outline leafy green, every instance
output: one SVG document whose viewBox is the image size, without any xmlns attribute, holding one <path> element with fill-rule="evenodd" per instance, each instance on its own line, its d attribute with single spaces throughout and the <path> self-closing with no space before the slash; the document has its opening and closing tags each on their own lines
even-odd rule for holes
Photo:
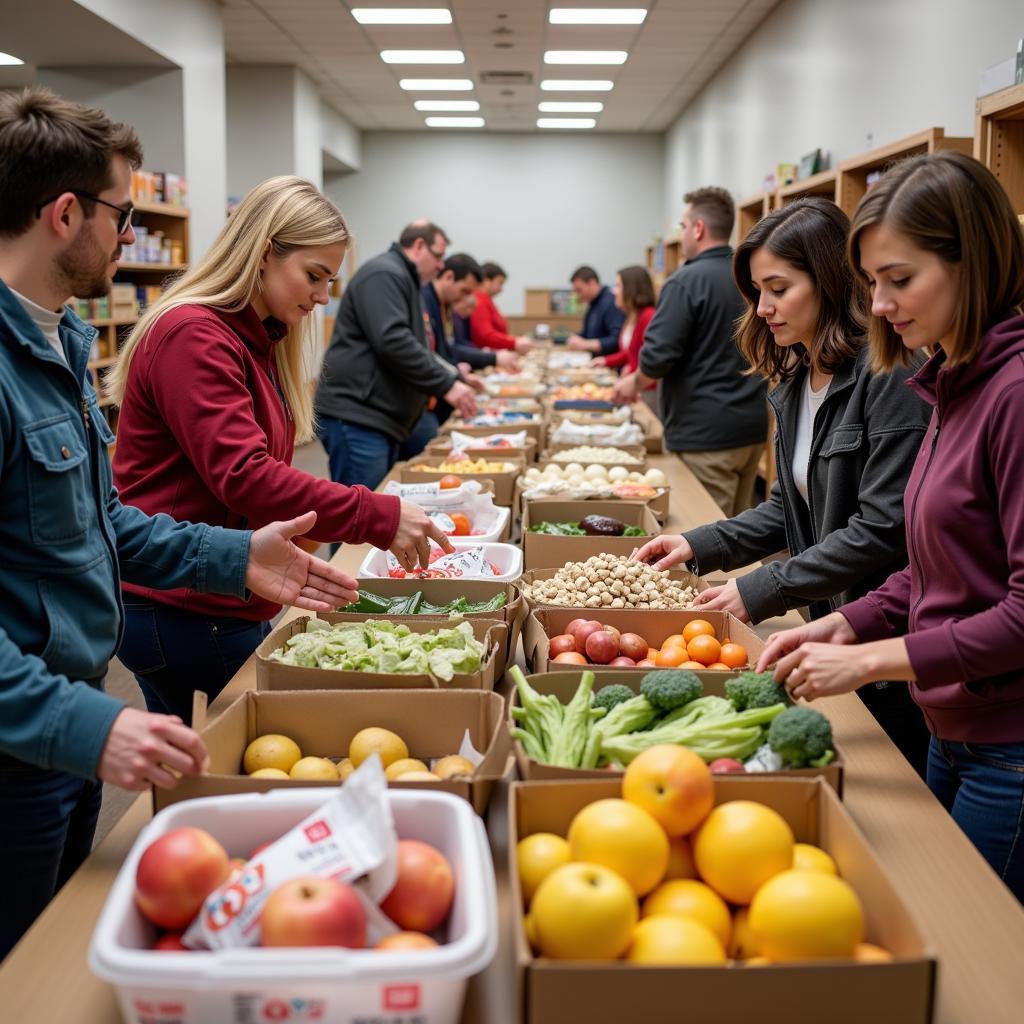
<svg viewBox="0 0 1024 1024">
<path fill-rule="evenodd" d="M 404 595 L 391 598 L 361 590 L 359 600 L 340 609 L 344 612 L 406 616 L 420 614 L 442 615 L 480 613 L 502 610 L 507 605 L 507 594 L 499 593 L 486 601 L 472 602 L 461 596 L 443 605 L 435 605 L 425 600 L 421 591 L 417 591 L 410 595 Z"/>
<path fill-rule="evenodd" d="M 528 528 L 528 532 L 545 535 L 564 536 L 586 536 L 586 532 L 580 527 L 578 523 L 564 522 L 542 522 Z"/>
</svg>

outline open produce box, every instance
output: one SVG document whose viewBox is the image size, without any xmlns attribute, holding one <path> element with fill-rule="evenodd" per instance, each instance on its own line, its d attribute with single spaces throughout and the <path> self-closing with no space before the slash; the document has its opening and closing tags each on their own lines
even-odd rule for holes
<svg viewBox="0 0 1024 1024">
<path fill-rule="evenodd" d="M 513 499 L 516 480 L 521 476 L 525 469 L 525 461 L 521 458 L 507 457 L 502 453 L 489 453 L 485 462 L 506 464 L 512 468 L 505 470 L 489 470 L 476 472 L 440 467 L 445 466 L 457 466 L 458 462 L 449 462 L 445 457 L 421 455 L 401 465 L 400 478 L 402 483 L 428 482 L 452 475 L 457 476 L 464 480 L 493 480 L 495 504 L 511 506 Z"/>
<path fill-rule="evenodd" d="M 441 428 L 441 437 L 443 438 L 455 431 L 472 436 L 485 437 L 497 433 L 525 431 L 530 439 L 535 440 L 537 453 L 542 449 L 546 440 L 546 425 L 543 419 L 540 405 L 536 403 L 529 403 L 535 407 L 531 410 L 522 410 L 532 418 L 528 419 L 502 419 L 500 411 L 493 415 L 494 421 L 479 425 L 467 424 L 460 420 L 453 422 L 450 418 Z M 513 413 L 520 410 L 512 409 Z"/>
<path fill-rule="evenodd" d="M 531 610 L 545 608 L 573 608 L 578 616 L 589 617 L 590 613 L 601 609 L 588 608 L 585 604 L 574 604 L 556 605 L 535 596 L 529 591 L 533 583 L 552 579 L 560 570 L 559 568 L 547 568 L 524 571 L 516 583 Z M 686 570 L 673 569 L 668 571 L 668 579 L 680 587 L 689 587 L 698 593 L 708 588 L 706 580 Z"/>
<path fill-rule="evenodd" d="M 573 780 L 595 778 L 620 777 L 622 772 L 607 767 L 590 769 L 558 767 L 530 758 L 520 742 L 514 739 L 512 745 L 519 777 L 524 780 Z M 526 677 L 531 686 L 542 695 L 555 695 L 564 706 L 571 700 L 579 685 L 582 667 L 569 671 L 553 671 L 533 674 Z M 833 743 L 835 758 L 825 767 L 785 768 L 774 771 L 756 773 L 759 778 L 823 777 L 841 797 L 844 768 L 842 751 Z M 613 669 L 591 666 L 595 676 L 594 692 L 609 684 L 622 684 L 639 694 L 643 674 L 633 670 Z M 702 682 L 704 695 L 726 697 L 725 683 L 729 674 L 717 672 L 694 672 Z M 512 683 L 508 688 L 511 695 L 509 709 L 509 728 L 515 728 L 517 724 L 511 716 L 511 708 L 520 706 L 518 691 Z M 815 705 L 815 710 L 823 710 Z"/>
<path fill-rule="evenodd" d="M 831 855 L 844 879 L 856 890 L 865 911 L 866 941 L 880 945 L 895 957 L 891 962 L 863 963 L 850 960 L 826 960 L 754 966 L 735 961 L 721 966 L 649 966 L 620 961 L 572 961 L 543 958 L 533 955 L 523 929 L 523 899 L 517 872 L 516 847 L 519 840 L 538 831 L 565 835 L 576 812 L 599 799 L 621 797 L 621 781 L 521 782 L 510 786 L 508 843 L 516 946 L 524 1024 L 563 1024 L 568 1020 L 607 1024 L 641 1019 L 645 1024 L 677 1024 L 681 1020 L 734 1024 L 808 1024 L 823 1021 L 929 1024 L 932 1018 L 937 962 L 882 864 L 832 788 L 821 779 L 715 776 L 715 801 L 754 800 L 775 809 L 789 824 L 798 842 L 815 843 Z"/>
<path fill-rule="evenodd" d="M 549 647 L 551 638 L 565 634 L 568 625 L 577 618 L 591 619 L 616 628 L 621 632 L 640 635 L 652 648 L 659 648 L 668 637 L 680 633 L 688 622 L 698 619 L 705 620 L 714 627 L 717 640 L 723 644 L 727 641 L 744 647 L 748 657 L 747 668 L 752 669 L 764 648 L 764 641 L 747 625 L 728 612 L 697 609 L 684 610 L 650 609 L 566 608 L 547 606 L 533 610 L 527 619 L 524 631 L 524 654 L 527 664 L 534 673 L 558 670 L 558 664 L 549 658 Z M 738 668 L 730 671 L 717 670 L 713 673 L 727 679 L 746 669 Z M 622 670 L 642 674 L 650 669 L 637 667 Z"/>
<path fill-rule="evenodd" d="M 520 516 L 524 515 L 527 504 L 536 502 L 559 501 L 643 501 L 652 511 L 660 523 L 665 523 L 669 513 L 671 488 L 666 485 L 652 486 L 638 482 L 609 483 L 597 491 L 578 490 L 564 481 L 560 490 L 548 492 L 541 479 L 529 480 L 524 476 L 517 481 L 514 494 L 513 507 L 518 510 Z M 541 472 L 547 464 L 542 462 L 537 468 Z"/>
<path fill-rule="evenodd" d="M 509 627 L 503 620 L 474 618 L 465 621 L 471 626 L 474 638 L 483 644 L 485 649 L 479 670 L 471 673 L 455 673 L 449 681 L 434 680 L 427 674 L 410 674 L 327 669 L 285 664 L 268 656 L 284 646 L 290 637 L 307 631 L 311 616 L 302 616 L 279 626 L 255 649 L 257 689 L 263 691 L 301 690 L 428 689 L 465 689 L 492 690 L 498 675 L 498 665 L 505 660 Z M 412 633 L 425 633 L 445 627 L 439 620 L 414 617 L 401 618 L 396 617 L 386 621 L 407 626 Z"/>
<path fill-rule="evenodd" d="M 548 448 L 539 456 L 542 463 L 550 461 L 565 464 L 575 461 L 585 466 L 594 462 L 613 465 L 622 465 L 631 470 L 643 472 L 648 468 L 646 450 L 642 444 L 626 445 L 604 445 L 597 441 L 581 443 L 556 443 L 549 441 Z M 622 459 L 613 459 L 602 454 L 602 458 L 588 458 L 565 457 L 567 452 L 580 447 L 602 450 L 616 449 L 637 460 L 632 463 Z"/>
<path fill-rule="evenodd" d="M 627 556 L 661 531 L 658 520 L 644 502 L 608 501 L 527 502 L 522 521 L 522 534 L 524 554 L 524 569 L 559 567 L 570 561 L 582 561 L 591 556 L 605 552 Z M 530 528 L 545 523 L 579 523 L 585 519 L 589 524 L 585 536 L 532 533 Z M 601 525 L 601 520 L 611 519 L 627 527 L 642 529 L 641 536 L 624 536 L 609 532 L 595 532 Z"/>
<path fill-rule="evenodd" d="M 246 691 L 211 723 L 192 721 L 210 754 L 210 767 L 203 776 L 181 778 L 174 790 L 153 789 L 154 810 L 188 799 L 229 794 L 262 792 L 277 788 L 336 787 L 339 782 L 256 778 L 245 775 L 242 765 L 246 746 L 260 735 L 279 734 L 293 739 L 304 756 L 324 757 L 337 763 L 347 755 L 352 737 L 363 728 L 377 727 L 391 730 L 405 741 L 411 758 L 422 760 L 430 767 L 432 760 L 459 752 L 466 732 L 473 749 L 483 757 L 471 776 L 442 781 L 389 782 L 389 788 L 446 791 L 470 802 L 479 815 L 484 812 L 496 781 L 505 774 L 510 744 L 504 722 L 505 703 L 497 693 L 474 690 L 433 691 L 329 690 L 266 692 Z"/>
<path fill-rule="evenodd" d="M 518 579 L 522 571 L 522 550 L 518 545 L 484 542 L 472 537 L 450 537 L 450 541 L 456 552 L 445 555 L 439 545 L 431 541 L 431 559 L 428 578 L 480 579 L 490 582 L 510 582 Z M 417 578 L 418 569 L 407 573 L 390 552 L 371 548 L 356 574 L 360 579 Z M 467 551 L 468 555 L 462 558 L 456 556 Z"/>
<path fill-rule="evenodd" d="M 529 465 L 536 461 L 538 450 L 536 439 L 528 436 L 525 445 L 504 447 L 492 446 L 466 445 L 460 449 L 467 457 L 474 459 L 492 459 L 496 457 L 507 457 L 524 460 L 525 464 Z M 453 447 L 447 437 L 433 442 L 425 449 L 428 455 L 436 457 L 448 457 Z M 494 435 L 484 435 L 489 437 Z"/>
</svg>

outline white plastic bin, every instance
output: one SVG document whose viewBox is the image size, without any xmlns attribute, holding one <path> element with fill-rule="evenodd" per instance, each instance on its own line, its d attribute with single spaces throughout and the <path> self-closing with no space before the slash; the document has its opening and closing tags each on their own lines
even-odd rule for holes
<svg viewBox="0 0 1024 1024">
<path fill-rule="evenodd" d="M 485 558 L 502 570 L 500 575 L 478 578 L 499 582 L 511 582 L 519 578 L 522 573 L 523 555 L 522 549 L 516 545 L 497 543 L 482 543 L 478 538 L 468 537 L 453 537 L 449 539 L 455 549 L 479 546 L 483 546 Z M 358 577 L 362 579 L 388 578 L 387 553 L 378 549 L 372 549 L 359 568 Z"/>
<path fill-rule="evenodd" d="M 455 892 L 444 944 L 433 950 L 384 951 L 331 948 L 250 948 L 213 951 L 157 952 L 150 949 L 156 933 L 133 904 L 134 884 L 137 863 L 148 844 L 171 829 L 185 825 L 201 827 L 220 840 L 231 855 L 246 856 L 255 846 L 284 834 L 325 802 L 324 789 L 280 789 L 265 793 L 205 798 L 181 802 L 160 811 L 140 833 L 116 879 L 96 927 L 89 950 L 89 966 L 98 977 L 115 984 L 126 1024 L 149 1024 L 153 1019 L 178 1024 L 213 1024 L 221 1022 L 319 1021 L 325 1024 L 348 1024 L 377 1019 L 457 1024 L 461 1015 L 467 979 L 487 966 L 496 953 L 498 919 L 493 867 L 483 824 L 468 802 L 439 791 L 388 791 L 399 837 L 429 842 L 447 857 L 455 876 Z"/>
</svg>

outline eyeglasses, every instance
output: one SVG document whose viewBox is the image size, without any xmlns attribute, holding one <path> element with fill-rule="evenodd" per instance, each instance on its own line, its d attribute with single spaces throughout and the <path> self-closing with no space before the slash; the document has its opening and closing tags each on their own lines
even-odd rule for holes
<svg viewBox="0 0 1024 1024">
<path fill-rule="evenodd" d="M 428 250 L 437 260 L 442 261 L 446 258 L 446 250 L 442 250 L 440 253 L 428 248 Z"/>
<path fill-rule="evenodd" d="M 36 208 L 36 218 L 40 218 L 43 208 L 53 202 L 66 192 L 69 192 L 77 197 L 89 200 L 108 207 L 117 211 L 119 215 L 117 223 L 117 231 L 118 235 L 124 234 L 130 224 L 134 211 L 134 207 L 131 203 L 126 207 L 118 206 L 100 198 L 94 194 L 78 190 L 68 189 L 38 204 Z"/>
</svg>

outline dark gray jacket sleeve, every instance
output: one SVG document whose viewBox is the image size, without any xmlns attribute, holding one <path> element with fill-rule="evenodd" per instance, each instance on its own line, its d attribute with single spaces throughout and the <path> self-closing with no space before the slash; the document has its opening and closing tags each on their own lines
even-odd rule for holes
<svg viewBox="0 0 1024 1024">
<path fill-rule="evenodd" d="M 389 273 L 381 271 L 362 281 L 353 299 L 359 320 L 377 359 L 393 375 L 421 393 L 443 396 L 459 378 L 457 369 L 435 358 L 409 325 L 406 299 L 399 281 Z"/>
<path fill-rule="evenodd" d="M 695 321 L 695 310 L 692 290 L 683 276 L 676 273 L 665 282 L 653 317 L 644 335 L 644 343 L 640 351 L 639 369 L 649 378 L 660 379 L 668 375 L 685 354 L 688 340 Z"/>
</svg>

